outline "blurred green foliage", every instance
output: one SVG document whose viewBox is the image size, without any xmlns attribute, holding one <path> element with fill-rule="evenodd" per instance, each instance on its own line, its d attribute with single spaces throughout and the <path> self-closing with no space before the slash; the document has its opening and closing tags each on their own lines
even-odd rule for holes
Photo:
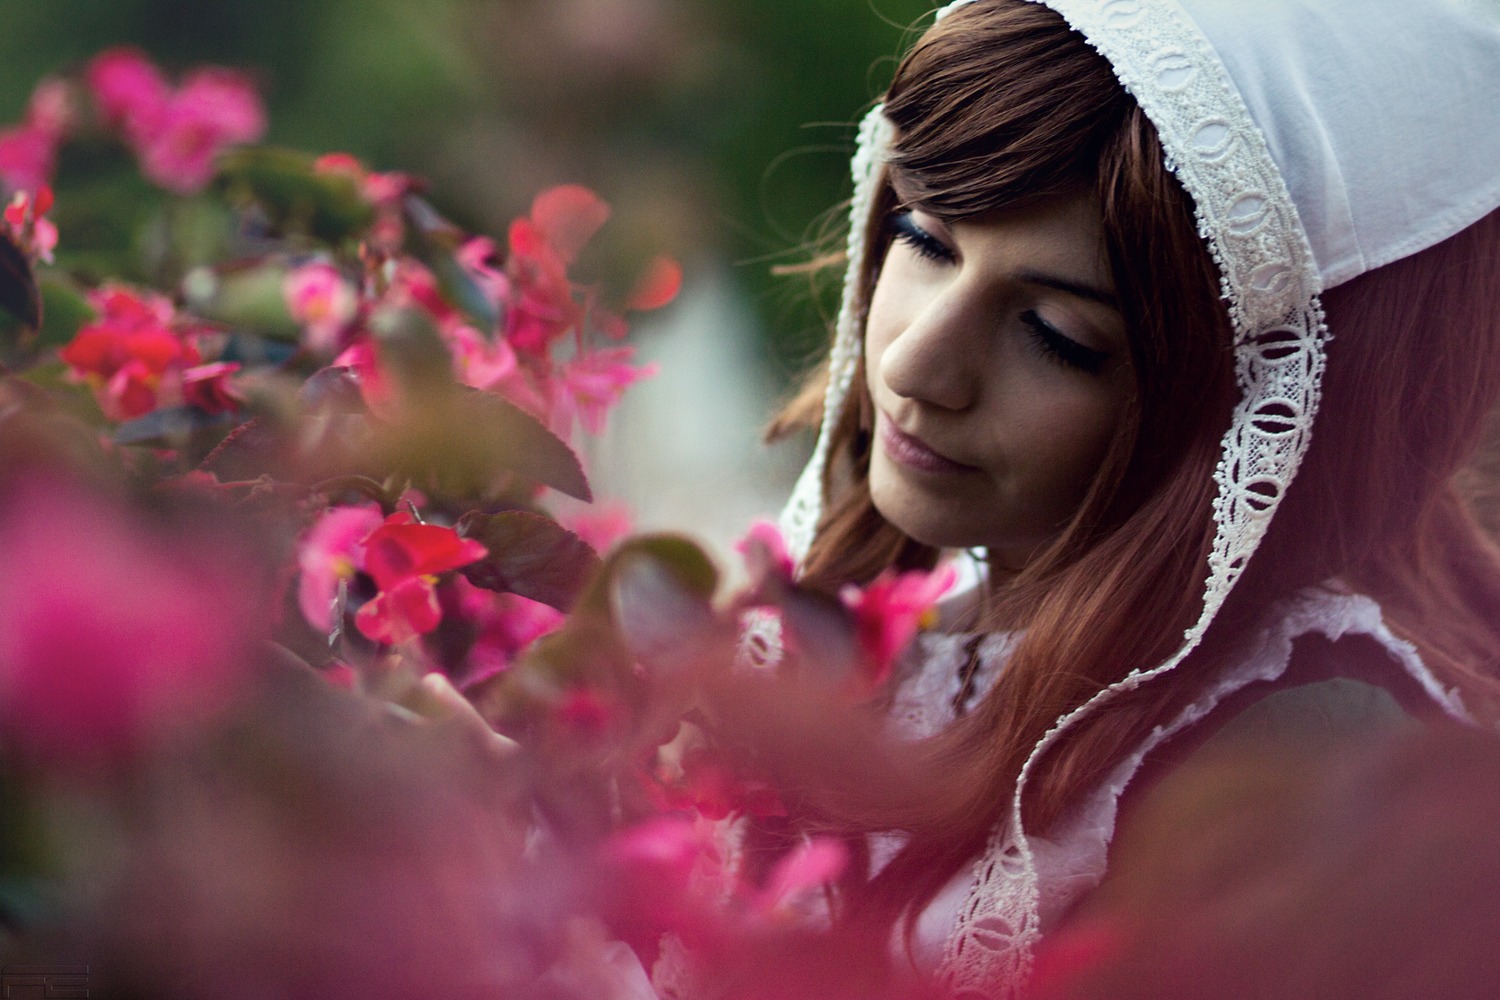
<svg viewBox="0 0 1500 1000">
<path fill-rule="evenodd" d="M 672 252 L 694 268 L 726 261 L 762 317 L 777 364 L 796 368 L 815 352 L 823 331 L 804 279 L 771 277 L 771 265 L 801 260 L 822 216 L 847 194 L 847 159 L 858 114 L 886 84 L 909 27 L 933 7 L 932 0 L 12 0 L 0 2 L 0 121 L 15 121 L 39 77 L 78 66 L 100 49 L 119 42 L 138 45 L 172 72 L 207 62 L 254 69 L 272 113 L 270 142 L 316 151 L 351 151 L 377 169 L 402 169 L 430 177 L 437 205 L 469 227 L 497 235 L 537 189 L 565 180 L 590 184 L 617 208 L 617 259 L 639 260 L 642 252 Z M 117 191 L 121 232 L 129 231 L 133 186 Z"/>
</svg>

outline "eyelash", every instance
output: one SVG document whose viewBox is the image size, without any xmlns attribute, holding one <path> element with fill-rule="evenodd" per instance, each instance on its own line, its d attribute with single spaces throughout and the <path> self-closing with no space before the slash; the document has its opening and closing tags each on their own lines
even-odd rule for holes
<svg viewBox="0 0 1500 1000">
<path fill-rule="evenodd" d="M 1090 374 L 1101 371 L 1110 358 L 1109 354 L 1086 346 L 1067 336 L 1049 324 L 1033 311 L 1027 311 L 1020 315 L 1021 322 L 1027 327 L 1031 340 L 1041 355 L 1049 361 Z M 957 258 L 953 250 L 915 223 L 909 210 L 901 210 L 892 214 L 887 221 L 886 228 L 892 239 L 904 244 L 925 260 L 941 264 L 952 264 Z"/>
<path fill-rule="evenodd" d="M 886 229 L 893 239 L 906 245 L 924 259 L 937 263 L 951 263 L 957 259 L 955 253 L 946 245 L 915 223 L 910 210 L 901 210 L 892 214 L 887 220 Z"/>
</svg>

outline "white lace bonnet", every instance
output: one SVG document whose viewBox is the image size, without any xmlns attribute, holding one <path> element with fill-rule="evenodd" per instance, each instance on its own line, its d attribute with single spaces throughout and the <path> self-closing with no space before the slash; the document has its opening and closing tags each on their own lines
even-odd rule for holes
<svg viewBox="0 0 1500 1000">
<path fill-rule="evenodd" d="M 1169 167 L 1194 200 L 1201 235 L 1218 265 L 1236 339 L 1236 372 L 1242 396 L 1222 443 L 1214 515 L 1217 526 L 1200 618 L 1170 661 L 1127 678 L 1115 687 L 1128 689 L 1178 664 L 1197 644 L 1256 549 L 1306 450 L 1318 404 L 1327 335 L 1319 299 L 1322 290 L 1443 241 L 1500 205 L 1500 0 L 1034 0 L 1056 11 L 1100 53 L 1158 129 Z M 878 105 L 861 125 L 856 155 L 846 277 L 819 440 L 781 518 L 792 552 L 805 554 L 823 509 L 822 482 L 833 428 L 849 394 L 861 343 L 858 282 L 864 263 L 866 219 L 893 129 Z M 974 0 L 955 0 L 937 13 L 938 19 Z"/>
</svg>

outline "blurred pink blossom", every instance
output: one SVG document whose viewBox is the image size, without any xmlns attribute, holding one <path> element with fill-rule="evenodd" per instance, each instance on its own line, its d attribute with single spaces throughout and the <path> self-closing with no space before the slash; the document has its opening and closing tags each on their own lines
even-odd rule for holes
<svg viewBox="0 0 1500 1000">
<path fill-rule="evenodd" d="M 457 323 L 450 326 L 442 332 L 454 359 L 455 376 L 460 382 L 473 388 L 487 390 L 504 384 L 515 375 L 517 367 L 516 355 L 507 342 L 500 338 L 490 338 L 467 324 Z"/>
<path fill-rule="evenodd" d="M 580 251 L 609 217 L 609 207 L 589 189 L 578 185 L 564 185 L 544 191 L 535 198 L 530 215 L 511 223 L 507 275 L 513 293 L 508 304 L 506 337 L 519 353 L 543 354 L 554 340 L 583 323 L 584 309 L 566 272 Z"/>
<path fill-rule="evenodd" d="M 63 81 L 48 78 L 42 81 L 32 93 L 23 123 L 0 131 L 0 178 L 10 191 L 37 193 L 51 182 L 58 147 L 72 127 L 74 116 L 69 88 Z"/>
<path fill-rule="evenodd" d="M 616 502 L 597 502 L 592 505 L 558 511 L 557 520 L 562 526 L 577 535 L 597 553 L 605 554 L 634 530 L 632 513 L 626 505 Z"/>
<path fill-rule="evenodd" d="M 841 591 L 841 599 L 855 615 L 859 642 L 871 672 L 867 679 L 872 686 L 878 686 L 888 677 L 896 658 L 910 642 L 920 627 L 935 623 L 935 604 L 952 586 L 957 577 L 952 565 L 945 565 L 930 573 L 916 570 L 898 574 L 888 569 L 863 589 L 850 584 Z"/>
<path fill-rule="evenodd" d="M 202 189 L 213 177 L 219 153 L 233 145 L 256 141 L 264 135 L 267 125 L 265 111 L 253 85 L 245 75 L 219 67 L 204 67 L 190 72 L 174 90 L 150 60 L 136 49 L 118 48 L 103 52 L 92 61 L 87 76 L 96 101 L 107 120 L 118 125 L 140 161 L 143 172 L 151 181 L 177 194 L 192 194 Z"/>
<path fill-rule="evenodd" d="M 338 349 L 342 332 L 358 315 L 359 299 L 355 288 L 333 264 L 325 261 L 312 261 L 288 272 L 283 288 L 287 306 L 294 320 L 304 327 L 306 346 L 320 355 L 332 355 Z"/>
<path fill-rule="evenodd" d="M 155 113 L 170 97 L 170 87 L 163 75 L 144 53 L 135 48 L 122 46 L 106 50 L 96 55 L 87 69 L 86 80 L 95 102 L 106 122 L 118 127 L 128 127 L 128 122 L 139 115 Z"/>
<path fill-rule="evenodd" d="M 682 267 L 670 257 L 657 257 L 650 262 L 626 302 L 626 308 L 639 311 L 649 311 L 663 307 L 675 299 L 681 288 L 683 278 Z"/>
<path fill-rule="evenodd" d="M 590 434 L 599 435 L 604 431 L 607 415 L 630 385 L 655 375 L 659 368 L 654 364 L 637 366 L 630 363 L 634 355 L 633 347 L 616 347 L 582 353 L 563 367 L 561 375 L 562 391 L 554 405 L 563 407 L 554 414 L 556 421 L 566 425 L 573 414 Z"/>
<path fill-rule="evenodd" d="M 298 546 L 298 601 L 302 614 L 313 627 L 324 633 L 331 632 L 333 624 L 332 612 L 340 584 L 352 579 L 363 563 L 363 542 L 383 521 L 379 508 L 373 504 L 335 507 L 326 510 L 303 536 Z"/>
<path fill-rule="evenodd" d="M 59 236 L 56 225 L 45 217 L 55 202 L 51 188 L 44 184 L 37 187 L 34 194 L 24 190 L 17 191 L 4 211 L 5 225 L 16 242 L 24 251 L 47 263 L 52 263 L 53 255 Z"/>
<path fill-rule="evenodd" d="M 794 561 L 778 525 L 766 520 L 758 520 L 752 524 L 743 538 L 735 543 L 734 549 L 743 557 L 752 587 L 758 590 L 766 579 L 792 582 L 794 574 Z"/>
<path fill-rule="evenodd" d="M 847 868 L 849 860 L 848 849 L 841 841 L 830 837 L 812 837 L 779 860 L 762 889 L 751 896 L 750 910 L 756 918 L 772 922 L 792 920 L 810 904 L 809 897 L 822 892 Z"/>
<path fill-rule="evenodd" d="M 83 763 L 111 759 L 143 747 L 173 728 L 205 719 L 226 704 L 247 678 L 251 661 L 249 641 L 265 611 L 246 571 L 225 549 L 146 530 L 133 522 L 125 510 L 44 479 L 18 484 L 0 503 L 0 675 L 0 711 L 5 731 L 26 751 L 48 760 Z"/>
<path fill-rule="evenodd" d="M 461 614 L 476 629 L 477 634 L 462 681 L 465 686 L 475 684 L 508 670 L 518 654 L 538 639 L 560 628 L 566 617 L 554 608 L 515 594 L 494 592 L 477 587 L 460 575 L 453 580 Z"/>
</svg>

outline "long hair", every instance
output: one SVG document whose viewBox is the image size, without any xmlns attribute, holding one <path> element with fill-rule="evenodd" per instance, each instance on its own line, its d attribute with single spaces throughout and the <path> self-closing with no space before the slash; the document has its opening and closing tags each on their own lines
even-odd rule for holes
<svg viewBox="0 0 1500 1000">
<path fill-rule="evenodd" d="M 1052 10 L 1023 0 L 978 0 L 931 28 L 903 61 L 885 101 L 898 138 L 869 223 L 870 258 L 857 294 L 867 304 L 889 242 L 882 221 L 897 205 L 888 175 L 898 173 L 914 204 L 948 222 L 1020 206 L 1063 191 L 1092 190 L 1103 213 L 1106 248 L 1129 337 L 1136 383 L 1124 420 L 1085 498 L 1065 529 L 999 594 L 992 622 L 1025 631 L 999 680 L 974 710 L 916 749 L 932 777 L 921 796 L 901 801 L 841 802 L 818 818 L 848 829 L 903 828 L 913 835 L 864 896 L 886 917 L 928 898 L 980 850 L 1012 796 L 1021 765 L 1057 719 L 1115 680 L 1168 659 L 1201 612 L 1220 442 L 1236 400 L 1231 329 L 1214 264 L 1198 235 L 1191 201 L 1168 171 L 1153 125 L 1119 86 L 1108 64 Z M 1383 602 L 1393 629 L 1413 642 L 1438 674 L 1493 709 L 1496 650 L 1500 650 L 1500 563 L 1452 485 L 1500 388 L 1500 217 L 1498 213 L 1450 241 L 1332 290 L 1324 304 L 1335 338 L 1313 447 L 1255 559 L 1197 651 L 1174 672 L 1132 693 L 1076 728 L 1042 761 L 1028 786 L 1027 828 L 1041 831 L 1150 731 L 1186 703 L 1272 600 L 1336 576 Z M 826 511 L 804 565 L 806 581 L 830 589 L 897 567 L 931 566 L 939 554 L 904 535 L 875 510 L 868 487 L 870 402 L 862 369 L 833 436 Z"/>
</svg>

